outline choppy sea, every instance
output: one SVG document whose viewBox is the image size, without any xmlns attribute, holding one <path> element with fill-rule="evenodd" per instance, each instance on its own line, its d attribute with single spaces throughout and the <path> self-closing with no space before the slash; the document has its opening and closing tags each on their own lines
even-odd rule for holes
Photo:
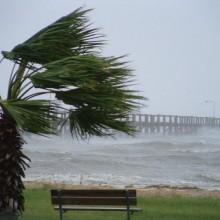
<svg viewBox="0 0 220 220">
<path fill-rule="evenodd" d="M 29 156 L 32 161 L 30 164 L 31 168 L 26 170 L 26 181 L 46 181 L 71 184 L 107 184 L 121 186 L 138 186 L 165 185 L 181 187 L 196 187 L 211 190 L 215 189 L 220 190 L 220 131 L 212 130 L 203 130 L 199 134 L 193 135 L 166 136 L 160 135 L 145 136 L 140 134 L 138 137 L 118 137 L 114 139 L 110 138 L 92 138 L 86 141 L 81 141 L 73 140 L 70 136 L 66 135 L 59 137 L 53 136 L 49 138 L 26 134 L 25 139 L 27 143 L 24 148 L 24 152 Z"/>
</svg>

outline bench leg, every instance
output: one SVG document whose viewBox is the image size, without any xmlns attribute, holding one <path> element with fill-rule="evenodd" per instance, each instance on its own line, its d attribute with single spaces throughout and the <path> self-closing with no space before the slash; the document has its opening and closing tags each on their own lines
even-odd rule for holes
<svg viewBox="0 0 220 220">
<path fill-rule="evenodd" d="M 130 219 L 131 215 L 130 210 L 127 210 L 127 220 L 130 220 L 131 218 Z"/>
<path fill-rule="evenodd" d="M 59 210 L 60 220 L 63 220 L 63 211 L 61 206 L 59 206 Z"/>
<path fill-rule="evenodd" d="M 130 207 L 129 196 L 129 192 L 127 189 L 125 192 L 126 200 L 127 214 L 127 220 L 130 220 L 130 216 L 131 214 Z"/>
</svg>

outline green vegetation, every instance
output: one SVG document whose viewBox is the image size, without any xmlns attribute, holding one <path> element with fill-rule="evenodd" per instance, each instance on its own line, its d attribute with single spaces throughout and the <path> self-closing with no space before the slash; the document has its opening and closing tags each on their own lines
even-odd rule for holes
<svg viewBox="0 0 220 220">
<path fill-rule="evenodd" d="M 144 212 L 134 214 L 132 220 L 220 220 L 220 198 L 202 197 L 162 197 L 150 197 L 148 198 L 139 198 L 138 206 L 142 208 Z M 25 191 L 26 205 L 26 209 L 23 215 L 19 220 L 59 220 L 59 213 L 56 211 L 54 211 L 50 201 L 50 193 L 49 189 L 29 189 Z M 125 213 L 108 212 L 108 214 L 101 212 L 71 212 L 66 212 L 64 220 L 69 220 L 73 219 L 82 220 L 104 220 L 126 219 Z"/>
</svg>

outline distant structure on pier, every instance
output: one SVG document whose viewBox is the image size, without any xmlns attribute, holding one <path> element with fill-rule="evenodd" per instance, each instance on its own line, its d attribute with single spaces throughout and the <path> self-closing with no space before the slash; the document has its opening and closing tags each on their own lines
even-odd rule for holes
<svg viewBox="0 0 220 220">
<path fill-rule="evenodd" d="M 130 114 L 127 120 L 131 125 L 135 127 L 138 133 L 151 134 L 187 134 L 196 133 L 199 129 L 204 128 L 220 128 L 220 118 L 205 117 L 187 116 L 170 115 L 166 115 L 140 114 Z M 67 125 L 63 127 L 62 132 L 66 133 L 65 132 L 69 130 L 68 125 Z M 63 115 L 61 116 L 64 118 L 67 116 Z"/>
</svg>

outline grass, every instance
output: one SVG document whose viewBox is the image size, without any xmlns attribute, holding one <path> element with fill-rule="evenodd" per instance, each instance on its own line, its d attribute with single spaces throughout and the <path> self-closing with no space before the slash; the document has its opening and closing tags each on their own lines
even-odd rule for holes
<svg viewBox="0 0 220 220">
<path fill-rule="evenodd" d="M 131 220 L 220 220 L 220 198 L 202 197 L 158 197 L 151 197 L 145 198 L 138 198 L 138 207 L 142 207 L 143 211 L 142 213 L 136 213 L 132 216 Z M 59 216 L 57 211 L 54 211 L 50 201 L 50 193 L 49 189 L 29 189 L 25 191 L 26 205 L 26 209 L 22 217 L 19 218 L 19 220 L 59 220 Z M 81 220 L 114 220 L 119 219 L 126 220 L 126 215 L 124 212 L 120 213 L 114 212 L 80 212 L 72 211 L 64 214 L 64 220 L 70 220 L 74 219 Z"/>
</svg>

